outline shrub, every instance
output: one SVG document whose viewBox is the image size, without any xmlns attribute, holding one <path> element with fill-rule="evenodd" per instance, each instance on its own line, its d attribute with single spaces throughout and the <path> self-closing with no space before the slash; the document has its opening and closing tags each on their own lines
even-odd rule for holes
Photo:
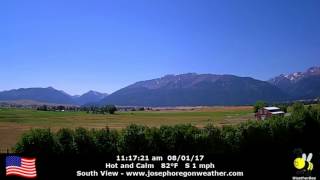
<svg viewBox="0 0 320 180">
<path fill-rule="evenodd" d="M 62 152 L 65 154 L 70 155 L 68 154 L 73 154 L 77 152 L 77 148 L 75 140 L 75 134 L 73 130 L 64 128 L 58 131 L 56 135 L 57 137 L 57 141 L 58 141 Z"/>
<path fill-rule="evenodd" d="M 118 132 L 114 130 L 112 131 L 108 128 L 99 130 L 94 130 L 93 129 L 92 134 L 94 137 L 95 142 L 96 146 L 96 150 L 98 154 L 112 154 L 114 155 L 118 153 L 118 146 L 119 136 Z"/>
<path fill-rule="evenodd" d="M 21 153 L 29 156 L 48 155 L 59 154 L 60 152 L 60 148 L 57 140 L 55 136 L 51 131 L 50 129 L 30 129 L 32 130 L 26 133 L 25 133 L 17 144 L 15 148 L 16 153 Z"/>
<path fill-rule="evenodd" d="M 84 128 L 77 128 L 75 131 L 74 137 L 74 141 L 76 146 L 77 151 L 75 152 L 78 154 L 86 155 L 91 153 L 95 153 L 96 148 L 96 144 L 95 143 L 92 135 L 89 131 Z"/>
<path fill-rule="evenodd" d="M 257 101 L 254 105 L 254 113 L 257 113 L 259 109 L 267 106 L 267 103 L 263 101 Z"/>
<path fill-rule="evenodd" d="M 148 145 L 149 143 L 147 138 L 146 137 L 146 127 L 142 126 L 135 125 L 131 125 L 122 131 L 122 135 L 119 140 L 120 152 L 122 153 L 126 153 L 130 154 L 135 153 L 142 153 L 148 151 Z"/>
</svg>

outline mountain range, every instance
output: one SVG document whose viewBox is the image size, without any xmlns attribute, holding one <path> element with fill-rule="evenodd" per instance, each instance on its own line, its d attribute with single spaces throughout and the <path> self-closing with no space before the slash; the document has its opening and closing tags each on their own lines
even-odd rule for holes
<svg viewBox="0 0 320 180">
<path fill-rule="evenodd" d="M 107 94 L 94 91 L 90 91 L 80 96 L 72 96 L 63 91 L 59 90 L 57 90 L 51 87 L 46 87 L 48 88 L 23 88 L 0 92 L 0 101 L 11 101 L 26 100 L 30 100 L 38 102 L 47 103 L 61 104 L 70 105 L 82 105 L 88 103 L 96 103 L 98 102 L 107 96 Z"/>
<path fill-rule="evenodd" d="M 284 93 L 278 88 L 266 82 L 257 80 L 249 77 L 239 77 L 232 75 L 197 74 L 189 73 L 190 74 L 174 75 L 168 75 L 161 78 L 145 81 L 138 82 L 134 84 L 119 90 L 105 98 L 100 102 L 104 104 L 131 105 L 140 106 L 178 106 L 219 105 L 234 105 L 251 104 L 258 100 L 273 101 L 281 101 L 286 99 L 286 94 Z"/>
<path fill-rule="evenodd" d="M 223 105 L 241 105 L 252 104 L 258 100 L 270 102 L 278 102 L 291 100 L 310 99 L 320 97 L 320 67 L 312 67 L 303 72 L 297 72 L 290 74 L 282 74 L 267 81 L 263 81 L 248 77 L 241 77 L 233 75 L 200 74 L 192 73 L 177 75 L 167 75 L 160 78 L 138 82 L 123 88 L 109 95 L 94 91 L 90 91 L 80 96 L 72 96 L 60 90 L 57 90 L 51 87 L 45 88 L 24 88 L 5 91 L 0 92 L 0 101 L 32 100 L 38 102 L 75 105 L 94 104 L 101 105 L 108 104 L 112 104 L 124 106 L 172 106 Z"/>
<path fill-rule="evenodd" d="M 83 95 L 76 97 L 78 96 L 74 96 L 74 100 L 75 100 L 77 104 L 82 105 L 91 103 L 95 103 L 99 102 L 104 98 L 108 96 L 108 94 L 106 93 L 102 93 L 95 91 L 94 91 L 91 90 L 86 93 L 82 94 Z"/>
<path fill-rule="evenodd" d="M 282 74 L 276 77 L 271 79 L 267 82 L 274 85 L 281 89 L 282 91 L 287 93 L 291 98 L 292 99 L 310 99 L 318 97 L 320 97 L 320 67 L 312 67 L 303 72 L 297 72 L 290 74 L 284 75 L 286 74 Z"/>
</svg>

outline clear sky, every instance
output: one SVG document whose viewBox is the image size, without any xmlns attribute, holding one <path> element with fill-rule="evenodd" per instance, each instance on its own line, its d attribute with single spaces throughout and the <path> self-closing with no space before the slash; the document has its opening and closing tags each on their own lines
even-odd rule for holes
<svg viewBox="0 0 320 180">
<path fill-rule="evenodd" d="M 45 87 L 52 86 L 72 94 L 80 94 L 92 89 L 104 92 L 110 93 L 135 82 L 160 77 L 167 74 L 178 74 L 192 72 L 198 73 L 231 74 L 242 76 L 250 76 L 263 81 L 280 74 L 298 71 L 302 71 L 311 66 L 320 65 L 320 0 L 314 0 L 38 0 L 1 0 L 0 5 L 0 91 L 10 89 L 24 87 Z"/>
</svg>

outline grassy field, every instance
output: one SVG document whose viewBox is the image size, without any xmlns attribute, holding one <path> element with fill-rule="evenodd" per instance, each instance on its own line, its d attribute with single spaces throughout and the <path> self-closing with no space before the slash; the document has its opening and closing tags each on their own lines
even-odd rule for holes
<svg viewBox="0 0 320 180">
<path fill-rule="evenodd" d="M 252 111 L 252 107 L 248 106 L 241 107 L 216 107 L 191 110 L 173 110 L 151 111 L 118 112 L 113 115 L 87 114 L 86 112 L 59 112 L 39 111 L 27 109 L 5 109 L 7 108 L 0 109 L 0 151 L 12 147 L 17 141 L 22 134 L 32 128 L 49 128 L 56 130 L 64 127 L 73 128 L 79 127 L 94 128 L 103 128 L 107 126 L 113 129 L 120 129 L 132 124 L 138 124 L 153 127 L 158 127 L 162 125 L 191 124 L 198 127 L 202 127 L 208 124 L 213 124 L 219 126 L 239 123 L 254 118 Z"/>
</svg>

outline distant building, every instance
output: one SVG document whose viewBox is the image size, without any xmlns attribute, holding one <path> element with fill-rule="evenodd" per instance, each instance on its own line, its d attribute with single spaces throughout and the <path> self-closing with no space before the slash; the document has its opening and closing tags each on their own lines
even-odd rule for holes
<svg viewBox="0 0 320 180">
<path fill-rule="evenodd" d="M 269 118 L 273 116 L 279 116 L 283 117 L 285 114 L 285 112 L 281 111 L 280 108 L 276 107 L 265 107 L 260 109 L 259 109 L 257 113 L 255 115 L 256 119 L 259 120 L 266 120 L 264 119 Z"/>
</svg>

